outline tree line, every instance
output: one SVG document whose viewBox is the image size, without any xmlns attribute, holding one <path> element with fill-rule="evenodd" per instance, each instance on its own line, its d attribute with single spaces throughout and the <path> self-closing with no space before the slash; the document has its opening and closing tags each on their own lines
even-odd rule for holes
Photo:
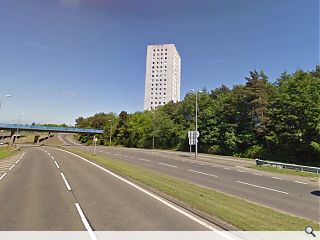
<svg viewBox="0 0 320 240">
<path fill-rule="evenodd" d="M 320 66 L 316 66 L 315 70 L 310 71 L 298 70 L 291 74 L 284 72 L 275 82 L 271 83 L 263 71 L 251 71 L 245 79 L 245 84 L 234 85 L 231 89 L 223 85 L 210 91 L 205 89 L 198 93 L 198 129 L 200 133 L 199 142 L 199 152 L 253 158 L 257 158 L 308 165 L 320 166 Z M 110 132 L 112 139 L 112 144 L 129 147 L 152 148 L 153 140 L 156 148 L 189 151 L 187 131 L 195 129 L 195 93 L 188 93 L 183 100 L 177 103 L 171 102 L 152 111 L 129 113 L 123 111 L 118 115 L 114 113 L 99 113 L 87 118 L 80 117 L 76 119 L 76 126 L 104 129 L 104 134 L 99 137 L 100 144 L 110 145 Z M 88 136 L 79 136 L 80 141 L 90 144 L 93 140 Z"/>
</svg>

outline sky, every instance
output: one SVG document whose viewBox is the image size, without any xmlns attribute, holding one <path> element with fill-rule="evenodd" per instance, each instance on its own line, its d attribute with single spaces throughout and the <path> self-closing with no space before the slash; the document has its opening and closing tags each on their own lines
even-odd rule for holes
<svg viewBox="0 0 320 240">
<path fill-rule="evenodd" d="M 80 116 L 86 117 L 99 112 L 119 112 L 124 109 L 130 113 L 143 110 L 146 51 L 147 45 L 171 43 L 175 44 L 181 58 L 181 93 L 182 99 L 190 89 L 204 89 L 211 90 L 224 84 L 230 87 L 237 84 L 244 84 L 249 72 L 254 69 L 264 70 L 272 83 L 285 71 L 292 73 L 298 69 L 311 70 L 319 63 L 319 0 L 0 0 L 0 95 L 4 98 L 0 114 L 0 122 L 16 123 L 21 112 L 28 114 L 22 116 L 21 123 L 61 123 L 74 124 L 75 119 Z M 10 98 L 3 97 L 7 94 L 12 94 Z"/>
</svg>

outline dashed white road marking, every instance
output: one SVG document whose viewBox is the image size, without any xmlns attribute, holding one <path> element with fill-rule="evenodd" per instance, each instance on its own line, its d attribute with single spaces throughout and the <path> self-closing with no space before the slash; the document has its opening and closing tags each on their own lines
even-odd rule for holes
<svg viewBox="0 0 320 240">
<path fill-rule="evenodd" d="M 60 168 L 57 162 L 55 161 L 54 161 L 57 168 L 59 169 Z"/>
<path fill-rule="evenodd" d="M 150 162 L 150 160 L 142 158 L 138 158 L 139 160 L 144 161 Z"/>
<path fill-rule="evenodd" d="M 174 210 L 189 218 L 205 227 L 222 235 L 225 236 L 224 232 L 219 231 L 215 228 L 202 220 L 192 215 L 184 210 L 179 208 L 171 203 L 150 192 L 134 183 L 100 166 L 76 154 L 60 149 L 57 149 L 59 150 L 67 153 L 77 157 L 90 164 L 109 174 L 126 183 L 140 191 L 159 201 L 160 202 Z M 227 239 L 234 239 L 227 236 L 226 235 Z"/>
<path fill-rule="evenodd" d="M 282 180 L 282 178 L 274 177 L 272 177 L 273 179 Z"/>
<path fill-rule="evenodd" d="M 8 170 L 10 171 L 15 165 L 14 163 Z"/>
<path fill-rule="evenodd" d="M 80 203 L 75 203 L 76 208 L 85 227 L 89 234 L 89 235 L 92 240 L 96 240 L 97 239 L 92 229 L 83 212 L 79 204 Z"/>
<path fill-rule="evenodd" d="M 54 161 L 54 157 L 53 156 L 49 156 L 53 159 Z"/>
<path fill-rule="evenodd" d="M 307 183 L 298 181 L 293 181 L 296 183 L 307 185 Z"/>
<path fill-rule="evenodd" d="M 65 177 L 63 173 L 61 171 L 61 175 L 66 186 L 69 191 L 71 191 L 71 188 Z"/>
<path fill-rule="evenodd" d="M 240 170 L 236 170 L 239 172 L 244 173 L 246 171 Z"/>
<path fill-rule="evenodd" d="M 2 165 L 2 167 L 7 168 L 12 165 L 11 164 L 10 162 L 10 164 Z"/>
<path fill-rule="evenodd" d="M 188 171 L 197 173 L 205 175 L 214 177 L 218 177 L 218 176 L 210 174 L 197 171 L 193 170 L 188 170 Z"/>
<path fill-rule="evenodd" d="M 1 175 L 0 180 L 1 180 L 5 177 L 7 173 L 3 173 L 5 174 Z"/>
<path fill-rule="evenodd" d="M 226 170 L 231 170 L 228 168 L 223 168 Z"/>
<path fill-rule="evenodd" d="M 256 173 L 252 173 L 257 176 L 262 176 L 262 174 Z"/>
<path fill-rule="evenodd" d="M 282 191 L 278 190 L 265 187 L 261 186 L 248 183 L 240 181 L 237 181 L 237 183 L 243 184 L 259 188 L 268 190 L 281 193 L 283 194 L 287 194 L 288 195 L 289 193 Z"/>
<path fill-rule="evenodd" d="M 177 168 L 177 166 L 172 165 L 159 162 L 158 164 L 170 167 L 175 168 Z"/>
</svg>

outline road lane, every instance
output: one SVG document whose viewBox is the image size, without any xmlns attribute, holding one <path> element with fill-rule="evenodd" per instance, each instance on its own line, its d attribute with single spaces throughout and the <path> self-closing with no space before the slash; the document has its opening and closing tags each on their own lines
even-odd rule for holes
<svg viewBox="0 0 320 240">
<path fill-rule="evenodd" d="M 60 150 L 54 149 L 47 147 L 47 150 L 55 159 L 64 173 L 72 189 L 74 195 L 94 230 L 165 230 L 209 230 L 209 229 L 169 207 L 161 202 L 137 189 L 92 165 L 78 158 Z"/>
<path fill-rule="evenodd" d="M 27 230 L 42 231 L 44 230 L 49 231 L 53 230 L 57 231 L 68 230 L 70 231 L 75 230 L 80 231 L 85 230 L 74 205 L 74 198 L 66 189 L 62 179 L 60 173 L 47 153 L 37 148 L 25 149 L 26 153 L 19 163 L 0 181 L 0 204 L 1 208 L 0 221 L 0 230 L 5 231 L 20 231 Z"/>
<path fill-rule="evenodd" d="M 152 155 L 148 150 L 145 155 L 143 151 L 139 151 L 128 149 L 117 148 L 97 147 L 97 154 L 103 156 L 128 162 L 170 175 L 171 176 L 192 182 L 196 184 L 214 189 L 249 200 L 253 202 L 267 206 L 299 216 L 319 221 L 319 197 L 310 193 L 319 189 L 319 184 L 308 180 L 308 184 L 300 184 L 282 175 L 280 180 L 269 175 L 261 174 L 255 175 L 255 171 L 252 172 L 248 169 L 233 167 L 226 167 L 223 165 L 209 163 L 205 163 L 197 161 L 176 158 L 172 158 L 161 155 Z M 83 147 L 82 145 L 81 149 L 91 152 L 93 147 Z M 192 171 L 201 172 L 205 174 L 200 174 Z M 211 175 L 217 176 L 214 180 Z M 244 182 L 247 184 L 242 184 L 238 182 Z M 252 185 L 259 186 L 254 188 Z M 285 192 L 289 194 L 281 194 Z M 143 159 L 148 161 L 141 161 Z"/>
</svg>

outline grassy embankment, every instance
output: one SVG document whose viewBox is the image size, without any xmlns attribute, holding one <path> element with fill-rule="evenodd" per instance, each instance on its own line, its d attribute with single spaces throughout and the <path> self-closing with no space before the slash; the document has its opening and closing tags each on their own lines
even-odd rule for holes
<svg viewBox="0 0 320 240">
<path fill-rule="evenodd" d="M 184 181 L 150 170 L 116 160 L 90 154 L 82 151 L 73 149 L 73 152 L 106 168 L 112 171 L 128 178 L 138 183 L 145 185 L 172 197 L 177 200 L 184 203 L 193 208 L 222 220 L 227 223 L 232 225 L 241 230 L 260 231 L 279 231 L 292 231 L 297 230 L 302 231 L 308 224 L 315 229 L 320 230 L 320 225 L 316 222 L 284 213 L 279 211 L 246 201 L 237 197 L 232 196 Z"/>
<path fill-rule="evenodd" d="M 15 147 L 0 147 L 0 159 L 6 158 L 15 153 L 11 153 L 10 155 L 10 151 L 15 149 L 13 148 Z"/>
</svg>

